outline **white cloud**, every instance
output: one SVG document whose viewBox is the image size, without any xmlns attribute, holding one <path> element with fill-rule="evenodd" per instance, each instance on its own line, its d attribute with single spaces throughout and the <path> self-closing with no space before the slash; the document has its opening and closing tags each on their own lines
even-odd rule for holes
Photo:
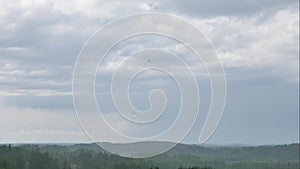
<svg viewBox="0 0 300 169">
<path fill-rule="evenodd" d="M 68 131 L 62 130 L 42 129 L 29 130 L 25 129 L 15 130 L 2 129 L 0 132 L 0 143 L 52 143 L 90 143 L 90 139 L 89 141 L 86 136 L 83 132 Z"/>
<path fill-rule="evenodd" d="M 227 16 L 204 19 L 200 19 L 194 18 L 192 21 L 207 37 L 211 39 L 216 48 L 220 58 L 224 64 L 225 68 L 236 67 L 247 67 L 251 69 L 255 69 L 259 67 L 269 68 L 276 73 L 283 74 L 288 78 L 296 78 L 297 80 L 299 67 L 298 63 L 299 59 L 299 23 L 298 12 L 292 10 L 287 9 L 276 12 L 274 16 L 271 16 L 262 22 L 259 21 L 263 16 L 263 14 L 256 15 L 252 17 L 231 17 Z"/>
<path fill-rule="evenodd" d="M 0 116 L 0 143 L 3 142 L 57 142 L 55 143 L 64 142 L 91 142 L 87 136 L 81 128 L 77 119 L 75 111 L 61 110 L 55 110 L 20 107 L 11 107 L 4 105 L 0 103 L 1 107 Z M 100 134 L 99 138 L 104 138 L 109 140 L 113 140 L 109 134 L 112 131 L 104 131 L 103 129 L 106 124 L 102 121 L 98 121 L 100 115 L 98 114 L 94 115 L 90 114 L 86 114 L 85 119 L 90 123 L 84 124 L 89 126 L 89 134 L 93 133 Z M 117 130 L 121 132 L 128 131 L 129 127 L 127 121 L 123 119 L 121 119 L 113 113 L 105 113 L 105 116 L 110 124 Z M 95 141 L 100 141 L 102 140 L 97 140 L 97 136 Z"/>
</svg>

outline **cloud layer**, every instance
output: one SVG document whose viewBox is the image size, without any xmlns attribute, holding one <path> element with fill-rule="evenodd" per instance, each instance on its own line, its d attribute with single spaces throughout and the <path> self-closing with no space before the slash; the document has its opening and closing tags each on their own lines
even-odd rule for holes
<svg viewBox="0 0 300 169">
<path fill-rule="evenodd" d="M 224 117 L 220 128 L 212 139 L 211 143 L 229 143 L 233 142 L 267 144 L 272 143 L 286 143 L 299 141 L 299 130 L 294 128 L 299 126 L 299 110 L 298 104 L 299 98 L 299 2 L 295 0 L 283 1 L 252 1 L 244 0 L 240 1 L 228 0 L 220 2 L 210 1 L 148 1 L 97 1 L 93 0 L 83 1 L 76 0 L 71 3 L 67 1 L 51 1 L 24 0 L 20 1 L 0 1 L 0 10 L 0 130 L 0 142 L 42 141 L 49 142 L 56 140 L 77 142 L 86 141 L 86 137 L 79 128 L 73 108 L 72 99 L 72 77 L 74 65 L 81 48 L 89 37 L 102 26 L 117 18 L 140 12 L 166 12 L 178 15 L 195 25 L 214 45 L 223 64 L 227 75 L 228 89 L 228 101 Z M 182 46 L 164 38 L 154 37 L 128 40 L 113 51 L 119 55 L 127 55 L 137 50 L 149 47 L 159 47 L 184 56 L 188 54 Z M 208 106 L 209 99 L 203 99 L 204 114 L 197 119 L 199 125 L 195 127 L 186 141 L 195 142 Z M 148 89 L 150 83 L 154 81 L 161 82 L 161 78 L 149 75 L 137 80 L 142 89 Z M 133 99 L 136 105 L 145 108 L 149 104 L 137 94 Z M 107 63 L 105 70 L 114 69 L 118 58 L 111 58 Z M 110 72 L 103 72 L 102 85 L 110 82 Z M 205 86 L 209 86 L 207 78 L 203 83 L 204 97 L 209 96 Z M 106 100 L 105 91 L 101 91 L 101 85 L 99 90 L 102 100 Z M 104 109 L 108 112 L 114 112 L 108 103 Z M 170 82 L 166 81 L 163 85 L 168 86 Z M 177 100 L 174 95 L 170 102 Z M 187 62 L 192 63 L 187 56 Z M 270 133 L 267 139 L 265 133 Z"/>
</svg>

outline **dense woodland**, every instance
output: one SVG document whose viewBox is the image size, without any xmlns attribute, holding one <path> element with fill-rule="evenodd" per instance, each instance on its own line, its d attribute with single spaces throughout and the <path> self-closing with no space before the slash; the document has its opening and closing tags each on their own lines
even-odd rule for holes
<svg viewBox="0 0 300 169">
<path fill-rule="evenodd" d="M 269 146 L 247 147 L 218 147 L 216 146 L 204 147 L 196 145 L 187 145 L 181 144 L 176 147 L 165 154 L 150 158 L 138 159 L 127 158 L 107 153 L 94 144 L 81 144 L 77 145 L 0 145 L 0 169 L 299 169 L 299 144 Z"/>
</svg>

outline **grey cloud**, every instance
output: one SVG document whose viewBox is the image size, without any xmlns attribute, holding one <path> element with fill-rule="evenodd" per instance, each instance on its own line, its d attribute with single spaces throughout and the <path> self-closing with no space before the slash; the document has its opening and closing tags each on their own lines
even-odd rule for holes
<svg viewBox="0 0 300 169">
<path fill-rule="evenodd" d="M 159 9 L 163 11 L 165 10 L 171 12 L 180 13 L 184 15 L 188 15 L 201 17 L 214 16 L 232 15 L 239 16 L 250 16 L 261 12 L 268 13 L 272 13 L 274 12 L 292 5 L 293 6 L 297 5 L 298 1 L 294 0 L 283 1 L 279 0 L 252 0 L 254 1 L 246 0 L 231 0 L 215 1 L 217 0 L 210 1 L 200 0 L 182 1 L 178 0 L 174 1 L 172 0 L 163 1 L 157 2 Z"/>
<path fill-rule="evenodd" d="M 231 144 L 235 143 L 256 144 L 284 144 L 288 142 L 296 142 L 299 137 L 299 130 L 297 126 L 299 125 L 299 91 L 298 84 L 292 83 L 288 83 L 282 80 L 285 76 L 281 75 L 277 76 L 271 73 L 266 68 L 255 69 L 233 68 L 227 69 L 227 85 L 228 89 L 227 94 L 227 101 L 223 117 L 221 123 L 213 137 L 209 141 L 208 143 L 219 144 Z M 197 125 L 191 132 L 187 140 L 192 140 L 197 141 L 197 135 L 198 135 L 202 125 Z M 201 117 L 197 119 L 197 124 L 202 124 L 201 120 L 206 117 L 202 115 Z"/>
<path fill-rule="evenodd" d="M 38 65 L 30 66 L 29 63 L 18 63 L 13 60 L 9 60 L 5 59 L 0 61 L 0 80 L 1 78 L 0 88 L 4 91 L 8 92 L 16 90 L 23 90 L 25 95 L 27 90 L 39 90 L 41 91 L 46 90 L 50 90 L 64 92 L 70 92 L 71 81 L 72 73 L 72 67 L 70 66 L 64 67 L 66 66 L 61 66 L 58 68 L 52 69 L 48 67 L 43 67 Z"/>
</svg>

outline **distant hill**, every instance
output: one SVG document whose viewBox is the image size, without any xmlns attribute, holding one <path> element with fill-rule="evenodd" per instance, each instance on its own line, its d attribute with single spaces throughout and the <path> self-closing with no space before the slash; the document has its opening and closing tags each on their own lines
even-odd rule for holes
<svg viewBox="0 0 300 169">
<path fill-rule="evenodd" d="M 193 144 L 177 144 L 176 146 L 163 155 L 178 155 L 187 154 L 204 158 L 202 159 L 210 158 L 234 161 L 244 159 L 242 160 L 265 161 L 288 160 L 299 160 L 299 144 L 279 145 L 252 146 L 209 146 L 209 147 Z M 158 147 L 167 146 L 173 146 L 175 143 L 165 142 L 137 142 L 139 143 L 116 144 L 110 143 L 106 143 L 78 144 L 61 146 L 57 145 L 46 145 L 40 146 L 41 150 L 52 152 L 69 151 L 67 152 L 82 150 L 91 150 L 97 152 L 105 152 L 109 154 L 109 152 L 107 152 L 102 148 L 98 145 L 109 147 L 113 149 L 113 148 L 119 151 L 127 151 L 128 154 L 137 152 L 135 148 L 146 146 L 149 146 L 149 151 Z"/>
<path fill-rule="evenodd" d="M 198 156 L 209 156 L 217 158 L 215 159 L 234 160 L 242 159 L 247 160 L 263 161 L 274 160 L 299 160 L 299 143 L 294 144 L 284 145 L 275 145 L 253 146 L 209 146 L 209 147 L 193 144 L 178 144 L 173 148 L 165 153 L 165 155 L 173 155 L 188 154 Z M 62 151 L 66 151 L 91 150 L 97 152 L 104 152 L 110 154 L 98 145 L 110 147 L 113 147 L 118 150 L 123 149 L 126 151 L 134 153 L 136 150 L 132 149 L 138 147 L 148 146 L 150 150 L 158 147 L 165 146 L 172 146 L 176 143 L 164 142 L 138 142 L 136 143 L 129 143 L 121 144 L 105 143 L 79 144 L 59 146 L 60 145 L 46 145 L 40 146 L 41 150 L 56 152 Z"/>
</svg>

